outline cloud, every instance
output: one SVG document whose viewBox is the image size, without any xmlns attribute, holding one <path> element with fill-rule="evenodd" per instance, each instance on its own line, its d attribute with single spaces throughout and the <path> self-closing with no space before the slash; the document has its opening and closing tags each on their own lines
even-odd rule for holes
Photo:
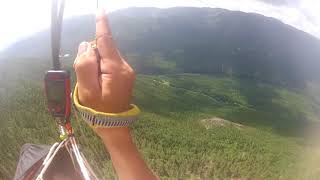
<svg viewBox="0 0 320 180">
<path fill-rule="evenodd" d="M 320 38 L 320 1 L 310 0 L 243 0 L 239 1 L 229 0 L 216 0 L 214 1 L 205 1 L 207 2 L 211 2 L 210 5 L 212 7 L 216 7 L 223 8 L 231 10 L 236 10 L 245 12 L 249 12 L 261 14 L 265 16 L 272 17 L 280 20 L 286 24 L 290 25 L 296 28 L 311 34 L 319 38 Z"/>
<path fill-rule="evenodd" d="M 106 1 L 100 0 L 101 7 L 106 8 L 108 12 L 123 8 L 135 6 L 138 7 L 154 7 L 165 8 L 179 6 L 208 7 L 215 7 L 246 12 L 251 12 L 260 14 L 278 19 L 283 22 L 320 38 L 320 0 L 236 0 L 180 0 L 158 0 L 154 1 L 146 0 L 128 0 Z M 5 47 L 17 40 L 29 35 L 32 33 L 40 31 L 50 25 L 50 0 L 30 0 L 26 1 L 16 0 L 10 0 L 1 4 L 0 9 L 0 20 L 1 24 L 0 33 L 0 49 Z M 95 1 L 91 0 L 66 0 L 65 18 L 81 14 L 95 13 L 96 7 Z"/>
<path fill-rule="evenodd" d="M 261 0 L 259 1 L 265 2 L 265 3 L 274 5 L 279 6 L 279 5 L 284 6 L 290 6 L 298 4 L 300 1 L 301 0 Z"/>
<path fill-rule="evenodd" d="M 271 5 L 270 10 L 270 12 L 274 12 L 274 10 L 278 9 L 279 13 L 273 16 L 278 19 L 279 19 L 285 23 L 293 26 L 297 28 L 313 35 L 319 38 L 320 38 L 320 3 L 319 1 L 311 0 L 290 0 L 290 4 L 288 0 L 286 6 Z"/>
</svg>

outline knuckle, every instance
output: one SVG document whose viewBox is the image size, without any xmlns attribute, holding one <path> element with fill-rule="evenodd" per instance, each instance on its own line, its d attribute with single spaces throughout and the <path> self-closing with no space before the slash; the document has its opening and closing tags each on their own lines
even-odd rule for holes
<svg viewBox="0 0 320 180">
<path fill-rule="evenodd" d="M 136 75 L 135 71 L 132 69 L 131 70 L 129 73 L 131 78 L 134 79 L 135 79 Z"/>
<path fill-rule="evenodd" d="M 126 71 L 128 76 L 136 77 L 135 76 L 136 74 L 133 68 L 123 59 L 122 60 L 124 67 L 125 71 Z"/>
<path fill-rule="evenodd" d="M 75 71 L 77 71 L 83 67 L 83 63 L 79 61 L 81 61 L 81 58 L 79 57 L 77 57 L 76 62 L 74 64 Z"/>
<path fill-rule="evenodd" d="M 75 71 L 77 71 L 88 68 L 91 66 L 95 66 L 96 60 L 94 57 L 90 56 L 81 56 L 83 57 L 78 57 L 75 64 L 74 65 Z"/>
<path fill-rule="evenodd" d="M 135 72 L 132 67 L 129 66 L 128 71 L 127 69 L 129 76 L 135 76 L 136 75 Z"/>
<path fill-rule="evenodd" d="M 135 77 L 136 75 L 134 70 L 130 67 L 126 67 L 122 74 L 124 77 L 125 78 L 129 80 L 135 79 Z"/>
</svg>

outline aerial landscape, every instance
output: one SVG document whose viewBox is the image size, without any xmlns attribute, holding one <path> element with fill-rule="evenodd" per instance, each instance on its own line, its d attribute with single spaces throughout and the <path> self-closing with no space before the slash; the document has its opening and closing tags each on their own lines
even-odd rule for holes
<svg viewBox="0 0 320 180">
<path fill-rule="evenodd" d="M 279 20 L 258 14 L 214 8 L 176 7 L 167 9 L 151 8 L 129 8 L 116 11 L 109 15 L 110 23 L 115 40 L 123 56 L 135 70 L 137 74 L 133 96 L 133 102 L 139 106 L 142 111 L 138 121 L 133 124 L 132 128 L 135 141 L 143 157 L 154 172 L 162 179 L 316 179 L 320 177 L 319 165 L 320 161 L 320 40 L 314 36 L 283 23 Z M 22 40 L 0 52 L 0 179 L 12 179 L 15 172 L 21 146 L 26 143 L 43 144 L 53 144 L 57 139 L 56 124 L 46 110 L 43 88 L 43 74 L 51 66 L 50 34 L 49 30 L 44 30 Z M 99 168 L 95 170 L 100 179 L 117 179 L 110 158 L 105 152 L 103 145 L 91 129 L 73 115 L 71 120 L 82 151 L 91 165 Z M 70 70 L 74 87 L 76 78 L 72 66 L 76 53 L 78 44 L 83 40 L 90 41 L 94 39 L 94 15 L 82 15 L 65 20 L 63 26 L 61 53 L 71 55 L 61 59 L 65 69 Z"/>
</svg>

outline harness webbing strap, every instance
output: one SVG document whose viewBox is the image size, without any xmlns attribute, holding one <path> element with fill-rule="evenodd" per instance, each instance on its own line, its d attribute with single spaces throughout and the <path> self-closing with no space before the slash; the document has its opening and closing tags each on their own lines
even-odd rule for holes
<svg viewBox="0 0 320 180">
<path fill-rule="evenodd" d="M 44 162 L 43 163 L 43 167 L 40 172 L 37 178 L 35 179 L 38 180 L 43 180 L 43 176 L 46 171 L 51 163 L 53 159 L 60 149 L 64 144 L 67 141 L 65 140 L 59 143 L 61 144 L 58 144 L 58 147 L 56 143 L 51 147 L 49 152 L 46 157 Z"/>
<path fill-rule="evenodd" d="M 92 170 L 90 166 L 87 162 L 86 160 L 81 153 L 77 144 L 74 137 L 72 136 L 67 139 L 59 143 L 55 143 L 50 149 L 50 150 L 45 159 L 43 162 L 41 170 L 36 179 L 37 180 L 41 180 L 45 179 L 44 175 L 51 164 L 53 160 L 57 155 L 61 148 L 66 148 L 73 162 L 74 166 L 74 168 L 80 172 L 84 180 L 98 180 L 97 176 L 96 175 Z"/>
</svg>

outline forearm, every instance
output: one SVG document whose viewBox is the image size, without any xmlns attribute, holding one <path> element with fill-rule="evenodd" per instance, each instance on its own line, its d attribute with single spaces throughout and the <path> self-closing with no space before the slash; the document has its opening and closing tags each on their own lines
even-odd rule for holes
<svg viewBox="0 0 320 180">
<path fill-rule="evenodd" d="M 122 57 L 119 52 L 114 43 L 107 18 L 104 10 L 97 12 L 96 23 L 96 35 L 95 44 L 81 43 L 79 47 L 78 54 L 74 64 L 74 68 L 76 72 L 77 80 L 77 84 L 74 95 L 74 99 L 75 105 L 82 115 L 84 119 L 96 132 L 100 136 L 109 152 L 117 174 L 121 180 L 147 179 L 148 180 L 157 179 L 144 162 L 132 140 L 128 126 L 128 123 L 134 121 L 140 112 L 139 108 L 135 106 L 128 110 L 131 99 L 135 76 L 134 70 Z M 120 124 L 125 127 L 119 128 L 114 128 Z M 124 121 L 119 121 L 122 119 L 128 119 Z"/>
<path fill-rule="evenodd" d="M 145 163 L 139 153 L 134 143 L 133 143 L 129 128 L 110 128 L 106 129 L 102 128 L 96 129 L 97 134 L 101 137 L 111 157 L 112 162 L 115 169 L 118 175 L 121 180 L 133 180 L 137 179 L 141 180 L 144 179 L 148 180 L 157 179 L 150 170 Z"/>
</svg>

